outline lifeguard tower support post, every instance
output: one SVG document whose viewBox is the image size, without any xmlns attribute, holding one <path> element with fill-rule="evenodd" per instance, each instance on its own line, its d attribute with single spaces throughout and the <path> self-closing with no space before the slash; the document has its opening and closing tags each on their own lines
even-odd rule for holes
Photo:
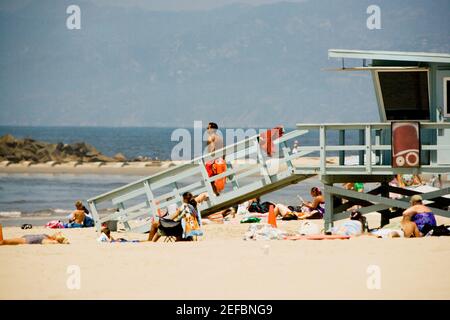
<svg viewBox="0 0 450 320">
<path fill-rule="evenodd" d="M 99 231 L 102 223 L 111 220 L 121 220 L 126 231 L 145 232 L 149 230 L 150 224 L 147 219 L 172 205 L 180 205 L 183 193 L 188 191 L 194 194 L 206 192 L 209 197 L 200 207 L 202 215 L 207 215 L 298 182 L 318 174 L 325 187 L 325 231 L 337 220 L 348 218 L 346 210 L 356 204 L 362 206 L 361 213 L 378 212 L 382 214 L 381 224 L 387 223 L 391 217 L 396 216 L 388 209 L 395 208 L 405 209 L 409 206 L 409 197 L 421 192 L 390 186 L 389 182 L 395 174 L 411 173 L 450 174 L 450 54 L 341 50 L 329 50 L 329 57 L 342 59 L 342 71 L 371 71 L 373 79 L 381 122 L 366 123 L 298 124 L 296 129 L 272 141 L 279 151 L 279 158 L 270 157 L 261 145 L 259 135 L 251 137 L 208 154 L 87 200 L 93 214 L 97 231 Z M 396 147 L 396 140 L 392 145 L 391 130 L 396 121 L 416 122 L 411 125 L 420 132 L 420 139 L 416 139 L 416 152 L 409 150 L 395 161 L 391 161 L 392 149 Z M 442 197 L 450 193 L 449 187 L 422 194 L 423 200 L 428 200 L 435 214 L 450 217 L 448 209 L 450 199 Z M 365 193 L 347 190 L 334 184 L 345 182 L 380 182 L 379 186 Z M 206 161 L 224 156 L 227 166 L 227 171 L 210 178 L 205 168 Z M 290 144 L 309 131 L 317 131 L 319 139 L 316 145 L 301 145 L 293 152 Z M 227 178 L 227 188 L 217 196 L 214 192 L 210 183 L 222 178 Z M 362 67 L 346 68 L 344 59 L 363 59 Z M 360 140 L 356 143 L 345 139 L 349 131 L 357 132 Z M 358 158 L 357 163 L 346 162 L 346 156 L 355 152 Z M 332 134 L 338 134 L 338 143 L 332 144 L 328 138 Z M 402 199 L 389 199 L 390 192 L 403 195 Z M 100 210 L 116 208 L 116 212 L 99 215 Z M 314 161 L 310 158 L 300 159 L 312 154 L 319 154 L 319 161 Z M 330 158 L 338 154 L 339 162 L 333 162 Z M 342 204 L 340 198 L 348 199 L 348 203 Z M 408 161 L 414 165 L 401 166 Z M 371 65 L 365 65 L 368 60 L 372 61 Z"/>
</svg>

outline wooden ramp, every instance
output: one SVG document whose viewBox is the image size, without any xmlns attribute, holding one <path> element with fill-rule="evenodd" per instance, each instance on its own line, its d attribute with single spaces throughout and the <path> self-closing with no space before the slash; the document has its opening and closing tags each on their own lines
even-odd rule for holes
<svg viewBox="0 0 450 320">
<path fill-rule="evenodd" d="M 240 203 L 254 197 L 260 196 L 299 182 L 312 176 L 314 172 L 306 174 L 296 174 L 293 161 L 312 152 L 307 150 L 293 154 L 285 141 L 304 135 L 307 130 L 295 130 L 274 141 L 275 154 L 269 157 L 263 147 L 259 136 L 254 136 L 186 163 L 172 167 L 162 172 L 87 200 L 94 218 L 97 231 L 99 231 L 102 223 L 111 220 L 117 220 L 123 223 L 126 231 L 135 232 L 148 232 L 150 225 L 148 219 L 157 214 L 158 210 L 165 210 L 171 205 L 181 206 L 183 193 L 190 192 L 195 195 L 206 192 L 209 196 L 208 200 L 201 204 L 199 208 L 202 215 L 207 215 Z M 209 178 L 204 164 L 208 161 L 224 156 L 227 166 L 226 172 Z M 220 178 L 227 178 L 226 188 L 219 196 L 215 195 L 211 183 Z M 106 210 L 107 214 L 98 215 Z"/>
</svg>

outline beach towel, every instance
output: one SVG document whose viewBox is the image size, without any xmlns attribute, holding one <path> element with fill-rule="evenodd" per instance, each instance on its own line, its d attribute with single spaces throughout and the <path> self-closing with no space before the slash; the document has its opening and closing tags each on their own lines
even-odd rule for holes
<svg viewBox="0 0 450 320">
<path fill-rule="evenodd" d="M 296 236 L 289 236 L 284 239 L 288 240 L 336 240 L 340 239 L 341 240 L 350 239 L 350 236 L 342 235 L 324 235 L 318 234 L 320 235 L 308 235 L 304 236 L 300 235 Z"/>
<path fill-rule="evenodd" d="M 183 238 L 187 238 L 195 236 L 202 236 L 203 234 L 201 227 L 201 219 L 200 215 L 196 209 L 192 205 L 188 204 L 184 204 L 182 208 L 181 218 L 181 222 L 183 230 Z"/>
<path fill-rule="evenodd" d="M 97 240 L 98 242 L 103 243 L 138 243 L 141 241 L 137 240 L 128 240 L 123 238 L 113 239 L 115 240 L 111 240 L 105 235 L 107 234 L 102 233 L 100 237 Z"/>
<path fill-rule="evenodd" d="M 244 236 L 244 240 L 281 240 L 285 238 L 288 234 L 288 233 L 284 231 L 274 227 L 268 224 L 251 224 L 248 229 Z"/>
<path fill-rule="evenodd" d="M 64 228 L 64 224 L 61 221 L 57 220 L 51 220 L 53 221 L 49 221 L 45 226 L 46 228 L 55 229 Z"/>
</svg>

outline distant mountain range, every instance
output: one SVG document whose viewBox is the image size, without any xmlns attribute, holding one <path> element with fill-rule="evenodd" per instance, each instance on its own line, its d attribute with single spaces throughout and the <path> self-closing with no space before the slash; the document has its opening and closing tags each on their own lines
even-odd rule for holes
<svg viewBox="0 0 450 320">
<path fill-rule="evenodd" d="M 325 0 L 296 3 L 283 2 L 258 6 L 231 5 L 207 11 L 157 12 L 135 7 L 100 6 L 88 1 L 72 1 L 42 0 L 33 1 L 17 10 L 0 10 L 0 124 L 9 125 L 157 126 L 192 126 L 194 120 L 215 121 L 220 125 L 233 127 L 244 126 L 267 127 L 279 124 L 291 126 L 298 122 L 336 122 L 377 121 L 378 117 L 371 79 L 368 73 L 345 73 L 320 71 L 324 68 L 340 66 L 340 61 L 327 59 L 327 49 L 334 48 L 441 52 L 450 52 L 450 0 L 375 1 L 381 8 L 382 30 L 370 30 L 366 28 L 367 8 L 374 0 Z M 66 29 L 66 6 L 76 3 L 81 7 L 81 30 Z"/>
</svg>

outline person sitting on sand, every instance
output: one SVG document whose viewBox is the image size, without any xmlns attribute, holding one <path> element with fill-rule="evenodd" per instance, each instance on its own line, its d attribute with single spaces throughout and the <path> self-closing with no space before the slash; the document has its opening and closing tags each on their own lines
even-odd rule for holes
<svg viewBox="0 0 450 320">
<path fill-rule="evenodd" d="M 69 223 L 65 224 L 65 228 L 80 228 L 84 227 L 84 226 L 86 215 L 84 208 L 84 207 L 81 201 L 77 201 L 75 204 L 76 210 L 72 212 L 69 218 Z"/>
<path fill-rule="evenodd" d="M 111 232 L 109 228 L 105 226 L 102 226 L 101 230 L 101 234 L 97 241 L 102 242 L 113 242 L 114 240 L 114 239 L 111 234 Z"/>
<path fill-rule="evenodd" d="M 434 216 L 430 209 L 422 204 L 422 197 L 419 195 L 415 195 L 410 198 L 411 207 L 407 209 L 403 212 L 403 216 L 401 220 L 390 223 L 377 230 L 370 232 L 375 236 L 383 238 L 404 237 L 406 238 L 423 236 L 423 231 L 426 225 L 432 226 L 436 226 L 436 221 Z"/>
<path fill-rule="evenodd" d="M 165 226 L 161 225 L 161 219 L 171 222 L 180 222 L 180 224 L 173 223 L 173 228 L 177 228 L 181 227 L 179 231 L 177 229 L 176 241 L 180 241 L 184 239 L 190 239 L 194 235 L 201 235 L 202 233 L 200 229 L 201 225 L 201 217 L 197 208 L 198 204 L 206 200 L 208 196 L 207 193 L 203 193 L 196 197 L 195 197 L 189 192 L 183 193 L 183 205 L 179 208 L 177 208 L 175 212 L 171 214 L 167 213 L 158 220 L 153 220 L 149 234 L 148 241 L 156 242 L 163 235 Z"/>
<path fill-rule="evenodd" d="M 81 201 L 77 201 L 75 204 L 76 208 L 81 208 L 81 210 L 83 210 L 85 214 L 84 222 L 83 223 L 83 227 L 94 227 L 95 225 L 94 221 L 88 209 L 83 205 Z"/>
<path fill-rule="evenodd" d="M 284 220 L 307 219 L 322 219 L 325 212 L 325 208 L 324 206 L 325 202 L 321 190 L 317 187 L 313 187 L 310 192 L 310 193 L 313 198 L 312 202 L 303 201 L 300 206 L 288 206 L 281 204 L 277 204 L 274 210 L 275 216 L 281 215 Z"/>
<path fill-rule="evenodd" d="M 434 215 L 429 207 L 425 206 L 422 202 L 422 197 L 419 195 L 413 195 L 410 199 L 411 208 L 406 209 L 403 213 L 403 221 L 407 222 L 410 221 L 414 222 L 417 226 L 419 231 L 423 234 L 424 233 L 424 229 L 427 225 L 433 227 L 437 225 L 436 220 Z"/>
<path fill-rule="evenodd" d="M 68 244 L 69 242 L 67 238 L 60 232 L 55 233 L 52 235 L 43 234 L 27 235 L 17 238 L 7 239 L 3 239 L 3 234 L 2 225 L 0 225 L 0 245 L 9 245 L 32 244 Z"/>
</svg>

